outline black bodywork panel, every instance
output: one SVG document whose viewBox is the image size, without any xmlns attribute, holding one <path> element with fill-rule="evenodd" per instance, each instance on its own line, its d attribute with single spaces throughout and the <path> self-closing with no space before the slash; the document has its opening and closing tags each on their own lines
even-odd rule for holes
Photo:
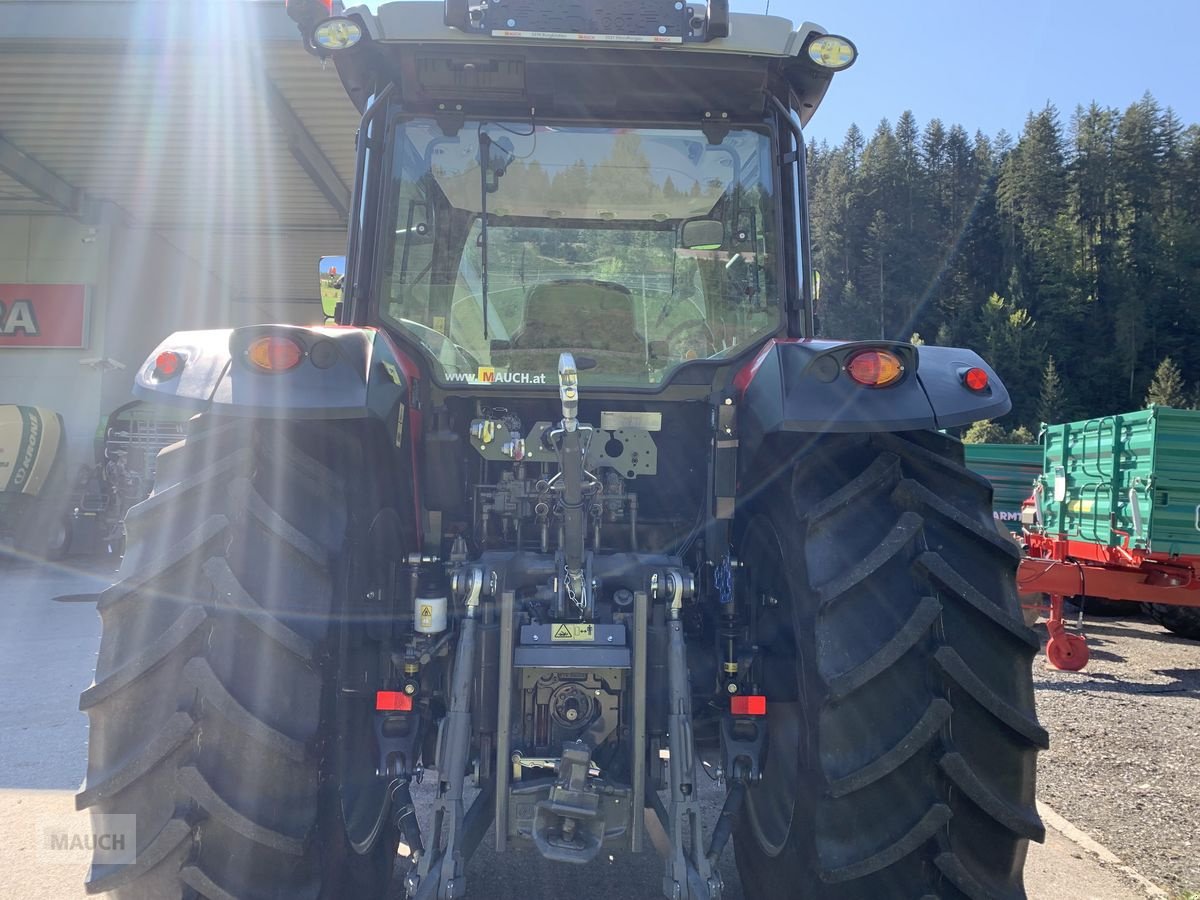
<svg viewBox="0 0 1200 900">
<path fill-rule="evenodd" d="M 394 418 L 398 404 L 409 402 L 410 382 L 404 366 L 386 334 L 371 328 L 268 325 L 239 328 L 174 333 L 155 349 L 136 376 L 134 390 L 136 397 L 161 405 L 242 417 L 332 419 L 373 417 L 388 421 Z M 293 338 L 304 348 L 304 357 L 295 368 L 275 373 L 258 371 L 246 361 L 246 350 L 254 339 L 272 334 Z M 184 355 L 183 371 L 174 378 L 157 378 L 155 359 L 166 350 Z"/>
<path fill-rule="evenodd" d="M 811 62 L 804 53 L 788 56 L 757 56 L 734 50 L 727 53 L 683 53 L 651 44 L 589 45 L 586 52 L 548 42 L 540 46 L 500 39 L 419 43 L 368 38 L 352 49 L 332 55 L 348 95 L 363 112 L 369 97 L 388 83 L 395 83 L 407 109 L 413 113 L 455 110 L 468 116 L 485 114 L 494 117 L 528 114 L 531 107 L 544 117 L 616 115 L 623 119 L 701 117 L 708 111 L 760 117 L 769 109 L 769 91 L 795 93 L 799 121 L 806 124 L 826 93 L 834 73 Z M 556 9 L 550 11 L 566 32 L 582 28 L 590 13 Z M 403 28 L 389 17 L 397 14 L 386 5 L 379 10 L 385 30 L 403 34 Z M 515 17 L 511 4 L 489 6 L 488 15 L 503 15 L 502 24 Z M 678 31 L 689 6 L 677 12 L 669 3 L 671 22 L 661 27 Z M 684 43 L 708 41 L 707 23 L 697 33 L 681 35 Z M 638 1 L 636 19 L 657 19 L 659 13 Z M 348 14 L 359 18 L 370 36 L 371 27 L 353 8 Z M 637 32 L 642 24 L 630 24 L 627 30 Z M 477 34 L 478 25 L 465 30 Z"/>
<path fill-rule="evenodd" d="M 896 342 L 777 341 L 767 345 L 738 385 L 741 391 L 739 406 L 740 459 L 747 462 L 766 435 L 779 432 L 818 433 L 932 430 L 963 425 L 1005 414 L 1012 407 L 1007 391 L 993 370 L 973 351 L 955 348 L 920 346 Z M 880 388 L 867 387 L 854 382 L 844 371 L 845 360 L 856 351 L 869 348 L 887 349 L 900 356 L 906 372 L 894 385 Z M 990 386 L 976 394 L 964 386 L 961 373 L 975 366 L 988 372 Z"/>
<path fill-rule="evenodd" d="M 703 3 L 693 3 L 690 7 L 671 0 L 562 0 L 550 5 L 536 0 L 507 0 L 502 4 L 480 5 L 478 17 L 467 16 L 465 21 L 446 22 L 469 33 L 488 35 L 495 31 L 542 32 L 565 34 L 620 35 L 640 37 L 644 39 L 682 42 L 707 40 L 710 21 Z M 727 3 L 724 19 L 711 24 L 728 34 Z"/>
<path fill-rule="evenodd" d="M 244 416 L 340 419 L 373 416 L 387 420 L 398 402 L 409 400 L 413 370 L 386 334 L 375 328 L 268 325 L 175 333 L 156 348 L 136 376 L 134 392 L 139 398 L 171 407 Z M 734 382 L 739 392 L 738 415 L 742 448 L 773 432 L 826 432 L 897 431 L 954 427 L 1005 414 L 1012 407 L 1007 391 L 993 370 L 976 353 L 963 349 L 912 345 L 896 342 L 777 341 L 770 342 Z M 906 370 L 899 382 L 881 389 L 856 384 L 843 370 L 847 357 L 865 348 L 885 348 L 899 355 Z M 255 338 L 270 335 L 290 336 L 304 347 L 304 357 L 295 368 L 275 374 L 258 371 L 245 360 L 246 350 Z M 182 373 L 170 379 L 155 376 L 155 359 L 166 350 L 184 356 Z M 964 386 L 961 373 L 976 366 L 989 374 L 989 386 L 982 392 L 972 392 Z"/>
<path fill-rule="evenodd" d="M 439 102 L 461 104 L 464 114 L 526 115 L 533 106 L 541 117 L 621 118 L 626 120 L 703 119 L 705 112 L 716 110 L 737 117 L 759 118 L 764 114 L 766 92 L 772 67 L 770 61 L 750 57 L 656 53 L 646 50 L 594 49 L 585 54 L 559 47 L 548 47 L 533 53 L 530 48 L 486 45 L 411 48 L 388 62 L 395 66 L 397 84 L 406 109 L 413 111 L 435 111 Z"/>
</svg>

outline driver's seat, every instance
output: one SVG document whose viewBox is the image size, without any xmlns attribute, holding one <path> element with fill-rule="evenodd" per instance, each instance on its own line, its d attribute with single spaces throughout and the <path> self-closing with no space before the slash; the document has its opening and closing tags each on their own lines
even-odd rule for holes
<svg viewBox="0 0 1200 900">
<path fill-rule="evenodd" d="M 512 337 L 511 346 L 514 350 L 533 349 L 557 350 L 574 349 L 638 353 L 643 351 L 644 339 L 635 327 L 635 309 L 633 297 L 629 289 L 618 283 L 589 279 L 561 279 L 536 284 L 527 294 L 522 327 Z"/>
</svg>

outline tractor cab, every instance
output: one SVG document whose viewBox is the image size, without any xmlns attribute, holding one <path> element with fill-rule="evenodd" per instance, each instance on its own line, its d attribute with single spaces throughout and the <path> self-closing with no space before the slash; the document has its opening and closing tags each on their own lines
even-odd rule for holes
<svg viewBox="0 0 1200 900">
<path fill-rule="evenodd" d="M 834 71 L 853 62 L 853 45 L 808 23 L 795 32 L 783 18 L 730 15 L 725 4 L 633 3 L 536 4 L 383 3 L 373 14 L 360 6 L 340 12 L 292 0 L 288 8 L 309 35 L 311 52 L 332 58 L 351 96 L 365 113 L 360 140 L 360 195 L 342 310 L 343 322 L 382 326 L 417 359 L 431 382 L 444 389 L 473 390 L 481 385 L 552 388 L 561 351 L 574 354 L 581 386 L 655 391 L 692 368 L 692 384 L 753 354 L 772 335 L 807 336 L 811 326 L 800 124 L 814 113 Z"/>
</svg>

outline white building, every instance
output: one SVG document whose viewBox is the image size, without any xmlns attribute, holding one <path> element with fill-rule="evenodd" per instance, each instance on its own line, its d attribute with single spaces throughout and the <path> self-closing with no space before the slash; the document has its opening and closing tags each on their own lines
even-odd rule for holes
<svg viewBox="0 0 1200 900">
<path fill-rule="evenodd" d="M 0 402 L 45 406 L 65 416 L 71 470 L 91 457 L 92 438 L 102 417 L 129 399 L 134 372 L 158 342 L 173 330 L 275 321 L 321 322 L 317 269 L 318 257 L 343 253 L 358 117 L 333 70 L 305 52 L 281 0 L 0 0 Z"/>
</svg>

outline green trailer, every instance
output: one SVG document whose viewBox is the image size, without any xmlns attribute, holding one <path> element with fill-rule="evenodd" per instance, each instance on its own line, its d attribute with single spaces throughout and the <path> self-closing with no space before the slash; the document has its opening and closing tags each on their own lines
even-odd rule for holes
<svg viewBox="0 0 1200 900">
<path fill-rule="evenodd" d="M 1200 555 L 1200 411 L 1153 407 L 1141 411 L 1043 427 L 1044 459 L 1039 480 L 1041 526 L 1044 533 L 1108 547 L 1125 546 L 1168 557 Z"/>
<path fill-rule="evenodd" d="M 1004 444 L 986 443 L 964 445 L 966 463 L 971 470 L 987 478 L 993 487 L 993 514 L 998 523 L 1015 536 L 1021 536 L 1021 510 L 1023 502 L 1030 497 L 1035 482 L 1043 470 L 1043 450 L 1039 444 Z"/>
<path fill-rule="evenodd" d="M 1034 493 L 1034 503 L 1024 514 L 1026 553 L 1017 576 L 1024 589 L 1043 592 L 1050 597 L 1048 660 L 1058 668 L 1078 669 L 1087 663 L 1087 648 L 1082 636 L 1065 632 L 1062 613 L 1063 598 L 1074 596 L 1141 602 L 1146 612 L 1163 626 L 1180 635 L 1200 640 L 1200 412 L 1153 406 L 1147 410 L 1043 427 L 1044 460 Z"/>
</svg>

